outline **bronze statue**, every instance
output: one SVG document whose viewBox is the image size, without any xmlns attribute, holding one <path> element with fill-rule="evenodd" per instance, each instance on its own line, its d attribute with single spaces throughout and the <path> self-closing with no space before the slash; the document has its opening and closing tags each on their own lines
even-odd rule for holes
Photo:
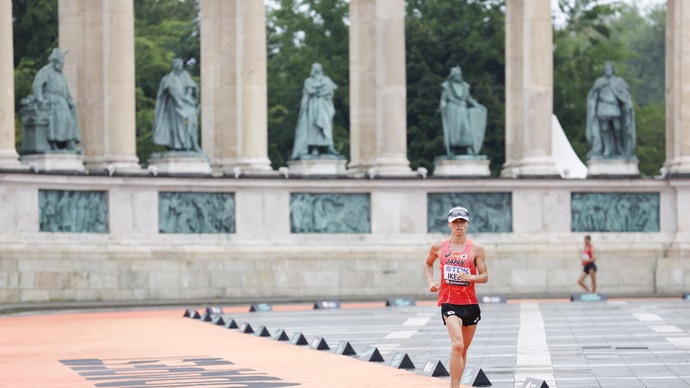
<svg viewBox="0 0 690 388">
<path fill-rule="evenodd" d="M 153 140 L 155 144 L 162 145 L 173 151 L 200 151 L 199 138 L 199 87 L 187 71 L 183 69 L 183 61 L 179 57 L 172 60 L 173 70 L 161 79 L 156 101 L 153 128 Z"/>
<path fill-rule="evenodd" d="M 300 112 L 296 128 L 293 150 L 290 159 L 294 160 L 316 158 L 326 155 L 332 157 L 340 156 L 333 146 L 333 119 L 335 110 L 332 99 L 337 86 L 329 77 L 323 74 L 322 66 L 315 62 L 311 68 L 310 76 L 304 81 Z"/>
<path fill-rule="evenodd" d="M 36 75 L 32 87 L 33 94 L 21 100 L 23 107 L 21 111 L 23 124 L 22 135 L 22 148 L 24 153 L 69 152 L 78 153 L 82 151 L 76 146 L 80 141 L 80 131 L 75 104 L 71 95 L 63 70 L 65 55 L 67 51 L 62 51 L 58 48 L 54 48 L 49 57 L 49 63 L 40 69 Z"/>
<path fill-rule="evenodd" d="M 457 66 L 452 68 L 449 76 L 442 84 L 443 89 L 440 101 L 440 108 L 442 116 L 445 147 L 447 156 L 451 157 L 460 154 L 479 155 L 485 135 L 487 111 L 485 107 L 477 102 L 470 94 L 470 85 L 464 81 L 461 68 Z"/>
<path fill-rule="evenodd" d="M 587 97 L 587 115 L 586 138 L 591 147 L 588 157 L 596 157 L 630 159 L 635 158 L 636 134 L 634 108 L 628 85 L 622 78 L 615 76 L 615 69 L 611 62 L 607 61 L 604 66 L 604 75 L 596 80 Z"/>
</svg>

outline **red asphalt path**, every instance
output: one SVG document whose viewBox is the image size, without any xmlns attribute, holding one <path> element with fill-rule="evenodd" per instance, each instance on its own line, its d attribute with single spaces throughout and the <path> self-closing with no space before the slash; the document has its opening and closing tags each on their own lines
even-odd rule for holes
<svg viewBox="0 0 690 388">
<path fill-rule="evenodd" d="M 0 317 L 0 387 L 163 387 L 267 387 L 290 386 L 322 388 L 329 387 L 448 387 L 448 380 L 419 374 L 353 358 L 242 333 L 192 319 L 182 317 L 183 309 L 141 311 L 59 313 L 44 315 L 14 316 Z M 249 307 L 235 307 L 222 308 L 226 314 L 235 311 L 247 312 Z M 303 308 L 298 306 L 280 308 L 276 306 L 275 311 Z"/>
</svg>

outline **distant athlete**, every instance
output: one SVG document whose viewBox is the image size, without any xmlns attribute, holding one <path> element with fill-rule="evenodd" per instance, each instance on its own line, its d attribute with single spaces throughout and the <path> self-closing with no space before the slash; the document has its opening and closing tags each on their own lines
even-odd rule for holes
<svg viewBox="0 0 690 388">
<path fill-rule="evenodd" d="M 437 241 L 432 244 L 425 262 L 424 272 L 430 292 L 438 292 L 438 304 L 441 308 L 442 319 L 447 328 L 451 342 L 451 352 L 449 364 L 450 374 L 450 388 L 459 388 L 461 378 L 464 372 L 468 350 L 476 330 L 477 324 L 481 319 L 481 313 L 475 291 L 474 284 L 488 282 L 488 275 L 485 259 L 485 251 L 481 245 L 468 239 L 466 234 L 469 226 L 470 218 L 468 210 L 463 207 L 454 207 L 449 211 L 447 219 L 451 234 L 450 239 Z M 438 257 L 440 264 L 440 285 L 433 281 L 433 265 Z"/>
<path fill-rule="evenodd" d="M 596 259 L 591 242 L 591 237 L 588 235 L 584 237 L 584 248 L 582 253 L 582 257 L 583 273 L 581 273 L 578 280 L 578 284 L 589 293 L 596 293 L 596 277 L 597 267 L 595 263 Z M 584 282 L 585 278 L 589 275 L 591 280 L 592 285 L 591 290 Z"/>
</svg>

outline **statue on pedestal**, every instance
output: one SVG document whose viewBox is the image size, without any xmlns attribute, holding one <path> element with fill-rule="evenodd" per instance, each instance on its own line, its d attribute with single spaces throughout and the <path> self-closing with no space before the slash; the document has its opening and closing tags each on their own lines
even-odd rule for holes
<svg viewBox="0 0 690 388">
<path fill-rule="evenodd" d="M 588 143 L 592 146 L 587 157 L 615 159 L 635 159 L 636 134 L 634 108 L 628 85 L 622 78 L 615 76 L 615 69 L 611 62 L 607 61 L 604 66 L 604 75 L 596 80 L 587 97 L 587 113 L 586 136 Z"/>
<path fill-rule="evenodd" d="M 464 154 L 474 156 L 478 156 L 484 140 L 487 116 L 486 107 L 478 103 L 470 94 L 470 85 L 464 81 L 461 68 L 457 66 L 452 68 L 449 76 L 442 84 L 443 89 L 440 101 L 440 108 L 442 116 L 444 139 L 447 157 L 451 157 Z"/>
<path fill-rule="evenodd" d="M 332 99 L 337 86 L 329 77 L 323 74 L 323 70 L 320 64 L 314 63 L 311 68 L 310 76 L 304 81 L 300 111 L 296 128 L 293 150 L 290 160 L 328 158 L 338 158 L 342 156 L 335 150 L 333 142 L 333 119 L 335 110 Z"/>
<path fill-rule="evenodd" d="M 34 154 L 60 152 L 71 153 L 78 153 L 82 151 L 76 146 L 80 141 L 80 131 L 75 104 L 70 93 L 66 78 L 63 73 L 64 59 L 67 51 L 62 51 L 58 48 L 54 48 L 48 59 L 49 63 L 39 70 L 34 80 L 32 87 L 33 94 L 22 99 L 21 117 L 23 122 L 22 135 L 22 154 Z"/>
<path fill-rule="evenodd" d="M 165 146 L 171 151 L 189 151 L 200 152 L 199 137 L 199 87 L 184 68 L 182 59 L 176 57 L 172 62 L 172 71 L 161 79 L 156 101 L 153 128 L 153 140 L 155 144 Z"/>
</svg>

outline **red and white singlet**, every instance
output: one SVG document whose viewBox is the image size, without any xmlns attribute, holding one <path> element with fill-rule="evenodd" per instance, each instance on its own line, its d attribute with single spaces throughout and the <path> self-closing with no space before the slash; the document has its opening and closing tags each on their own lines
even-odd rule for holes
<svg viewBox="0 0 690 388">
<path fill-rule="evenodd" d="M 460 305 L 473 304 L 478 304 L 473 282 L 465 282 L 457 280 L 461 272 L 476 276 L 477 271 L 471 256 L 472 248 L 472 240 L 467 240 L 463 251 L 459 253 L 451 252 L 450 247 L 450 240 L 446 240 L 442 247 L 440 260 L 441 282 L 438 297 L 438 305 L 445 303 Z"/>
<path fill-rule="evenodd" d="M 588 265 L 592 257 L 592 246 L 585 246 L 585 247 L 582 254 L 582 264 L 583 266 Z"/>
</svg>

